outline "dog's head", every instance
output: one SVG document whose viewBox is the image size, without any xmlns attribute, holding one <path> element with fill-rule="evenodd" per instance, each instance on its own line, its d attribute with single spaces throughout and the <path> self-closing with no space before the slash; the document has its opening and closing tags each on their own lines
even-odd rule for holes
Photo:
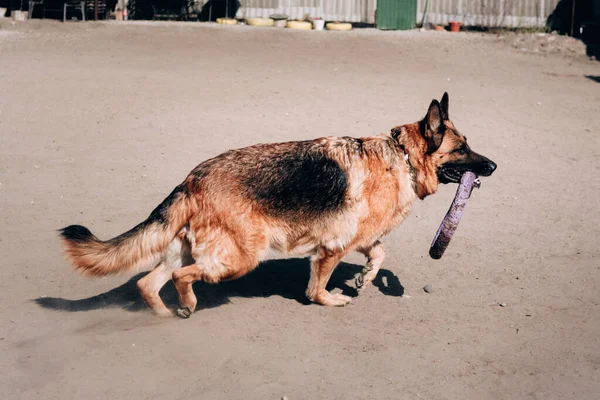
<svg viewBox="0 0 600 400">
<path fill-rule="evenodd" d="M 459 183 L 463 172 L 470 171 L 479 176 L 490 176 L 498 166 L 493 161 L 473 151 L 467 143 L 466 137 L 459 133 L 449 118 L 448 108 L 449 104 L 449 95 L 445 92 L 440 103 L 434 99 L 430 105 L 426 116 L 420 123 L 420 130 L 427 143 L 427 151 L 437 169 L 438 182 L 443 183 Z"/>
</svg>

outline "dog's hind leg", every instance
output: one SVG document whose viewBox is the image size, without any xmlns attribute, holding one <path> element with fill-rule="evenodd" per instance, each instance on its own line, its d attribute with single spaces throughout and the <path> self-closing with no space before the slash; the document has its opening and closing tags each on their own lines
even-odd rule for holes
<svg viewBox="0 0 600 400">
<path fill-rule="evenodd" d="M 376 241 L 372 246 L 366 248 L 358 249 L 358 251 L 367 257 L 367 264 L 356 278 L 356 285 L 359 290 L 363 290 L 369 286 L 376 276 L 385 258 L 386 253 L 384 248 L 380 241 Z"/>
<path fill-rule="evenodd" d="M 321 247 L 316 255 L 312 257 L 311 262 L 310 278 L 306 294 L 309 299 L 314 302 L 322 305 L 333 306 L 343 306 L 351 302 L 351 298 L 341 294 L 332 294 L 326 290 L 326 286 L 334 269 L 345 254 L 343 251 L 331 251 Z"/>
<path fill-rule="evenodd" d="M 173 316 L 172 311 L 168 309 L 160 297 L 159 293 L 161 289 L 168 281 L 172 279 L 173 271 L 181 267 L 186 263 L 191 263 L 190 246 L 186 239 L 176 238 L 171 243 L 167 249 L 164 259 L 155 269 L 137 282 L 141 295 L 151 309 L 159 316 Z"/>
<path fill-rule="evenodd" d="M 258 261 L 254 262 L 244 261 L 243 257 L 239 257 L 236 262 L 231 263 L 237 267 L 227 267 L 219 262 L 207 263 L 205 267 L 199 264 L 194 264 L 175 270 L 172 276 L 177 290 L 181 308 L 177 310 L 177 315 L 183 318 L 189 318 L 195 310 L 197 304 L 197 300 L 192 287 L 193 283 L 200 280 L 211 284 L 215 284 L 223 280 L 229 280 L 238 278 L 244 275 L 258 265 Z"/>
<path fill-rule="evenodd" d="M 175 270 L 172 275 L 178 295 L 181 307 L 177 311 L 177 315 L 183 318 L 189 318 L 196 308 L 197 300 L 192 287 L 193 283 L 202 279 L 204 270 L 203 266 L 196 264 L 194 264 Z"/>
<path fill-rule="evenodd" d="M 138 288 L 142 297 L 148 305 L 157 315 L 165 317 L 169 316 L 173 316 L 173 314 L 166 306 L 160 297 L 159 292 L 162 287 L 172 278 L 173 270 L 170 265 L 163 261 L 152 271 L 144 277 L 140 279 L 137 283 Z"/>
<path fill-rule="evenodd" d="M 195 311 L 197 300 L 192 287 L 193 283 L 200 280 L 210 284 L 215 284 L 221 281 L 236 279 L 248 273 L 258 265 L 259 261 L 258 254 L 262 253 L 268 244 L 266 237 L 255 232 L 248 232 L 239 228 L 238 222 L 233 218 L 229 220 L 215 222 L 210 229 L 200 228 L 195 231 L 195 235 L 191 241 L 191 254 L 195 263 L 173 271 L 173 280 L 178 293 L 181 308 L 177 310 L 177 315 L 183 318 L 188 318 Z M 206 225 L 206 221 L 200 221 Z"/>
</svg>

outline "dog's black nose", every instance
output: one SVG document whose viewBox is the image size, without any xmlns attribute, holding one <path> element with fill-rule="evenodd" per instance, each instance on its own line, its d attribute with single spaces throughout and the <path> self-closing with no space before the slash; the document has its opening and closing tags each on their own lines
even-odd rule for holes
<svg viewBox="0 0 600 400">
<path fill-rule="evenodd" d="M 484 176 L 489 176 L 496 170 L 497 166 L 497 164 L 490 160 L 488 160 L 488 161 L 484 166 L 481 174 Z"/>
</svg>

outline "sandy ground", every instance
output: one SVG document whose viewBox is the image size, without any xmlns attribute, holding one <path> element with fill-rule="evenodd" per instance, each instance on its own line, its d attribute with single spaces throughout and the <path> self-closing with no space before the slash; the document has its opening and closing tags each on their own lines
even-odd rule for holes
<svg viewBox="0 0 600 400">
<path fill-rule="evenodd" d="M 599 228 L 600 158 L 600 82 L 600 64 L 582 57 L 524 52 L 493 35 L 422 32 L 303 32 L 193 24 L 69 24 L 31 22 L 19 25 L 3 24 L 0 33 L 0 355 L 0 399 L 291 399 L 597 399 L 600 392 Z M 92 280 L 77 275 L 63 259 L 55 229 L 74 223 L 84 224 L 102 238 L 113 237 L 141 221 L 196 164 L 227 149 L 257 143 L 311 138 L 328 135 L 368 136 L 423 117 L 430 100 L 449 90 L 451 117 L 475 149 L 497 161 L 498 169 L 472 197 L 462 222 L 444 258 L 434 262 L 426 253 L 457 186 L 444 186 L 438 194 L 416 204 L 408 220 L 385 239 L 389 255 L 374 287 L 355 298 L 348 308 L 328 308 L 304 303 L 309 264 L 304 260 L 270 261 L 242 280 L 213 286 L 197 284 L 200 310 L 188 320 L 154 318 L 137 295 L 131 275 Z M 352 255 L 335 272 L 330 287 L 355 296 L 353 278 L 364 259 Z M 176 303 L 171 284 L 162 292 L 171 307 Z M 428 282 L 437 290 L 428 295 L 421 289 Z"/>
</svg>

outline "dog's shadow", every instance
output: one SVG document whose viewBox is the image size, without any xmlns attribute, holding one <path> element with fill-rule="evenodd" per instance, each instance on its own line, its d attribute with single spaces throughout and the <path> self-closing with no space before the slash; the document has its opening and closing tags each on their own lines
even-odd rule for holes
<svg viewBox="0 0 600 400">
<path fill-rule="evenodd" d="M 286 259 L 265 261 L 254 271 L 239 279 L 213 285 L 202 282 L 194 283 L 194 291 L 198 298 L 197 309 L 218 307 L 229 302 L 231 297 L 268 297 L 276 295 L 295 300 L 303 304 L 308 304 L 305 294 L 310 268 L 308 259 Z M 144 272 L 133 277 L 123 285 L 101 294 L 80 300 L 70 300 L 61 298 L 43 297 L 33 300 L 41 307 L 54 310 L 75 312 L 93 310 L 112 307 L 120 307 L 129 311 L 139 311 L 149 309 L 140 295 L 136 285 L 137 281 L 148 273 Z M 328 285 L 328 290 L 341 289 L 342 293 L 355 298 L 359 294 L 354 286 L 354 277 L 362 270 L 362 266 L 341 262 L 333 273 Z M 404 288 L 397 277 L 389 270 L 381 269 L 373 283 L 383 294 L 393 296 L 403 296 Z M 177 308 L 177 295 L 173 283 L 169 282 L 159 293 L 168 307 Z"/>
</svg>

